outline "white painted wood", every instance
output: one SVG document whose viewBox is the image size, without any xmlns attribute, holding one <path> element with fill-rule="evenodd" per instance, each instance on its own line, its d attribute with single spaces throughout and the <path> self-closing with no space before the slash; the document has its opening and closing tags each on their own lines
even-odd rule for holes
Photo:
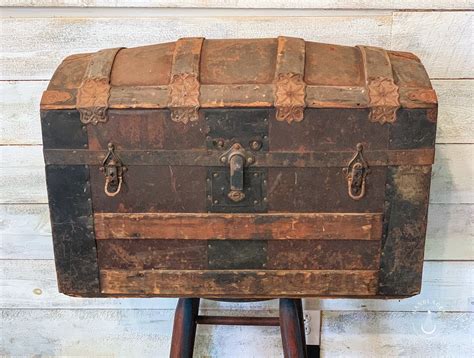
<svg viewBox="0 0 474 358">
<path fill-rule="evenodd" d="M 425 260 L 474 260 L 474 206 L 471 204 L 430 204 L 429 208 L 427 234 L 425 250 Z"/>
<path fill-rule="evenodd" d="M 93 299 L 69 297 L 58 293 L 57 289 L 54 262 L 50 260 L 0 260 L 3 277 L 1 284 L 3 299 L 0 308 L 31 309 L 59 308 L 78 309 L 142 309 L 146 308 L 167 309 L 175 309 L 175 299 L 143 299 L 139 298 L 119 299 Z M 305 303 L 305 310 L 352 310 L 375 311 L 412 311 L 421 304 L 427 310 L 440 311 L 474 311 L 474 262 L 425 262 L 423 278 L 423 285 L 421 294 L 407 299 L 384 300 L 374 299 L 308 299 Z M 272 310 L 277 309 L 277 301 L 246 303 L 222 303 L 206 300 L 203 307 L 210 309 L 241 310 Z"/>
<path fill-rule="evenodd" d="M 31 205 L 26 205 L 17 204 L 13 205 L 0 205 L 0 259 L 54 259 L 49 213 L 47 204 Z"/>
<path fill-rule="evenodd" d="M 0 146 L 0 168 L 6 168 L 0 172 L 0 203 L 46 203 L 47 201 L 44 167 L 41 146 Z M 433 170 L 430 203 L 474 203 L 473 178 L 473 156 L 474 146 L 470 144 L 456 144 L 448 145 L 438 144 L 436 148 L 436 158 Z"/>
<path fill-rule="evenodd" d="M 279 17 L 195 17 L 109 18 L 2 18 L 3 34 L 3 51 L 0 62 L 2 71 L 1 78 L 7 80 L 49 79 L 54 70 L 65 56 L 74 53 L 87 52 L 109 47 L 124 46 L 128 47 L 169 41 L 173 41 L 182 36 L 202 36 L 210 38 L 233 38 L 274 37 L 280 35 L 283 28 L 287 36 L 303 37 L 308 40 L 351 45 L 364 44 L 414 52 L 419 55 L 433 78 L 473 77 L 470 62 L 472 58 L 472 12 L 403 12 L 394 14 L 392 30 L 392 16 L 355 16 Z M 436 28 L 431 24 L 439 24 Z"/>
<path fill-rule="evenodd" d="M 269 9 L 273 8 L 290 9 L 470 9 L 474 8 L 473 2 L 469 0 L 413 0 L 409 1 L 403 0 L 302 0 L 262 0 L 258 1 L 246 0 L 143 0 L 136 1 L 132 0 L 117 0 L 113 1 L 105 0 L 3 0 L 2 6 L 33 7 L 141 7 L 176 8 L 246 8 L 250 9 L 259 8 Z"/>
<path fill-rule="evenodd" d="M 0 236 L 2 244 L 0 248 L 0 259 L 54 259 L 53 253 L 48 204 L 14 204 L 12 205 L 0 205 Z M 429 210 L 428 225 L 425 252 L 425 260 L 474 260 L 474 205 L 468 204 L 431 204 Z"/>
<path fill-rule="evenodd" d="M 43 90 L 47 87 L 47 81 L 5 81 L 0 83 L 0 125 L 1 131 L 0 144 L 16 145 L 27 144 L 42 144 L 39 114 L 39 104 Z M 439 99 L 439 105 L 437 143 L 472 143 L 474 128 L 474 80 L 434 80 L 433 84 Z"/>
<path fill-rule="evenodd" d="M 419 56 L 426 68 L 431 78 L 474 78 L 474 68 L 471 63 L 474 56 L 473 48 L 474 18 L 474 12 L 395 12 L 393 16 L 391 43 L 391 49 L 407 51 L 411 51 Z"/>
<path fill-rule="evenodd" d="M 16 80 L 49 79 L 63 58 L 70 54 L 95 51 L 104 48 L 123 46 L 129 47 L 171 41 L 187 36 L 203 36 L 209 38 L 244 38 L 277 37 L 284 31 L 287 36 L 303 37 L 307 40 L 353 45 L 362 43 L 389 48 L 390 41 L 391 16 L 355 16 L 339 17 L 324 16 L 318 17 L 165 17 L 121 18 L 2 18 L 2 52 L 0 56 L 1 80 Z"/>
<path fill-rule="evenodd" d="M 326 358 L 407 357 L 472 357 L 474 346 L 472 335 L 474 331 L 474 321 L 471 313 L 418 312 L 323 312 L 323 319 L 321 343 L 321 357 Z"/>
<path fill-rule="evenodd" d="M 474 145 L 454 144 L 452 145 L 436 145 L 435 163 L 433 167 L 430 200 L 431 203 L 474 203 L 474 162 L 472 159 L 474 156 Z"/>
<path fill-rule="evenodd" d="M 42 144 L 39 106 L 42 94 L 47 86 L 47 81 L 24 81 L 20 82 L 14 81 L 5 81 L 0 83 L 0 145 L 6 145 L 25 144 L 29 145 L 34 144 Z"/>
<path fill-rule="evenodd" d="M 432 84 L 437 94 L 439 103 L 438 112 L 437 143 L 474 143 L 474 80 L 433 80 Z"/>
<path fill-rule="evenodd" d="M 168 357 L 172 328 L 172 311 L 148 310 L 79 310 L 49 309 L 47 310 L 2 310 L 3 343 L 2 356 L 35 356 L 62 357 L 69 356 L 92 357 L 124 357 L 131 358 Z M 283 357 L 279 327 L 199 326 L 198 325 L 194 357 L 238 357 Z"/>
</svg>

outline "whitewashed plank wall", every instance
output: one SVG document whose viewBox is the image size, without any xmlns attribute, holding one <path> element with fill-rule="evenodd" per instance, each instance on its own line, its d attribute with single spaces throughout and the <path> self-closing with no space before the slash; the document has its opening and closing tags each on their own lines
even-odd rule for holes
<svg viewBox="0 0 474 358">
<path fill-rule="evenodd" d="M 167 357 L 175 299 L 79 299 L 57 293 L 43 168 L 38 108 L 40 96 L 59 61 L 68 54 L 118 46 L 133 46 L 174 40 L 183 36 L 204 36 L 212 38 L 295 36 L 309 40 L 350 45 L 365 44 L 415 52 L 426 66 L 439 96 L 440 103 L 436 161 L 434 170 L 422 294 L 406 300 L 307 300 L 306 309 L 322 310 L 321 353 L 323 357 L 437 356 L 465 357 L 473 355 L 474 265 L 473 221 L 474 217 L 473 162 L 473 15 L 474 3 L 470 0 L 378 0 L 274 0 L 162 0 L 142 1 L 120 0 L 3 0 L 1 14 L 0 101 L 1 157 L 0 188 L 0 247 L 2 324 L 0 356 L 72 356 Z M 278 328 L 206 327 L 198 330 L 196 357 L 282 357 Z M 276 313 L 276 301 L 262 303 L 240 304 L 205 302 L 206 311 L 234 314 L 249 310 L 250 314 L 269 315 Z"/>
</svg>

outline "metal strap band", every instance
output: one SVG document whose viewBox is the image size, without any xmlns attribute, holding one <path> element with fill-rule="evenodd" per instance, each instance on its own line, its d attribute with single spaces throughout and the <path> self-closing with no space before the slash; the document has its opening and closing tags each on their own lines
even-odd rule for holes
<svg viewBox="0 0 474 358">
<path fill-rule="evenodd" d="M 76 107 L 80 113 L 80 119 L 82 123 L 87 124 L 91 123 L 95 125 L 101 122 L 107 122 L 107 112 L 110 93 L 110 76 L 114 60 L 118 52 L 122 48 L 113 48 L 99 51 L 92 55 L 89 63 L 84 75 L 83 81 L 78 89 L 76 101 Z"/>
<path fill-rule="evenodd" d="M 400 99 L 399 88 L 394 81 L 391 62 L 387 53 L 384 49 L 366 46 L 357 46 L 361 52 L 364 68 L 366 84 L 368 92 L 369 100 L 370 113 L 369 117 L 371 121 L 378 122 L 382 124 L 387 123 L 393 123 L 396 119 L 396 112 L 400 106 Z"/>
<path fill-rule="evenodd" d="M 201 50 L 204 38 L 183 38 L 176 42 L 171 72 L 171 79 L 169 85 L 169 92 L 168 107 L 171 112 L 171 119 L 176 122 L 181 122 L 185 124 L 189 121 L 196 121 L 198 118 L 198 112 L 200 105 L 199 98 L 200 94 L 199 71 Z"/>
<path fill-rule="evenodd" d="M 304 80 L 305 58 L 305 43 L 304 39 L 285 37 L 278 37 L 278 43 L 276 67 L 274 82 L 274 92 L 275 94 L 274 105 L 276 109 L 276 119 L 280 121 L 286 121 L 290 123 L 294 121 L 298 122 L 304 119 L 304 109 L 306 106 L 305 98 L 306 92 L 306 86 Z"/>
</svg>

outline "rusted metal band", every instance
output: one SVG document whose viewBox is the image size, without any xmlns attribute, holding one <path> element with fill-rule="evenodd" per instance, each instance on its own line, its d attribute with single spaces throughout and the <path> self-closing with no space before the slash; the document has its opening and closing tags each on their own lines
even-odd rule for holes
<svg viewBox="0 0 474 358">
<path fill-rule="evenodd" d="M 306 106 L 305 96 L 306 92 L 306 85 L 304 81 L 305 57 L 305 43 L 304 39 L 285 37 L 278 37 L 278 43 L 276 67 L 274 82 L 274 105 L 276 109 L 276 119 L 280 121 L 286 121 L 290 123 L 294 121 L 298 122 L 304 119 L 304 109 Z"/>
<path fill-rule="evenodd" d="M 200 105 L 199 99 L 200 93 L 199 73 L 201 50 L 204 38 L 183 38 L 176 42 L 171 72 L 171 79 L 169 85 L 169 90 L 168 107 L 171 112 L 172 121 L 186 123 L 189 121 L 196 121 L 198 118 L 198 112 Z"/>
<path fill-rule="evenodd" d="M 400 98 L 399 89 L 394 81 L 391 62 L 387 53 L 384 49 L 375 47 L 363 46 L 357 46 L 361 52 L 364 66 L 365 78 L 368 92 L 369 100 L 370 113 L 369 117 L 371 121 L 378 122 L 382 124 L 387 123 L 393 123 L 396 119 L 396 112 L 400 106 Z"/>
<path fill-rule="evenodd" d="M 147 151 L 137 150 L 122 150 L 117 152 L 126 167 L 137 165 L 166 165 L 193 166 L 224 166 L 220 159 L 222 151 L 192 150 L 151 150 Z M 336 167 L 345 168 L 354 156 L 354 151 L 340 151 L 336 152 L 275 152 L 255 154 L 255 162 L 251 166 L 256 167 Z M 410 150 L 364 150 L 364 156 L 370 167 L 383 166 L 393 166 L 408 165 L 417 166 L 432 165 L 434 158 L 434 149 L 412 149 Z M 101 166 L 105 156 L 104 151 L 49 149 L 45 149 L 44 154 L 46 165 L 81 165 L 85 164 Z"/>
<path fill-rule="evenodd" d="M 80 113 L 80 119 L 82 123 L 87 124 L 91 123 L 95 125 L 101 122 L 107 122 L 107 112 L 111 86 L 110 85 L 110 75 L 115 58 L 118 52 L 122 48 L 114 48 L 98 51 L 92 55 L 89 63 L 84 75 L 83 80 L 77 92 L 76 103 L 76 107 Z"/>
</svg>

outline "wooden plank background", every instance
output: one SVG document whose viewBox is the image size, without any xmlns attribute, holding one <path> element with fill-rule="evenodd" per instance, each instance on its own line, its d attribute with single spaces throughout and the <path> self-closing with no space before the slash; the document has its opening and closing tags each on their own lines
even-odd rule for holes
<svg viewBox="0 0 474 358">
<path fill-rule="evenodd" d="M 211 38 L 295 36 L 314 41 L 351 45 L 364 44 L 415 52 L 426 66 L 439 97 L 439 119 L 422 292 L 419 296 L 403 300 L 310 299 L 305 302 L 305 309 L 322 311 L 321 352 L 323 357 L 434 356 L 464 357 L 472 355 L 473 313 L 474 308 L 473 165 L 473 11 L 473 0 L 346 0 L 261 0 L 156 0 L 146 1 L 114 0 L 3 0 L 1 13 L 0 100 L 0 233 L 1 237 L 0 260 L 1 271 L 0 305 L 3 325 L 1 354 L 5 356 L 63 356 L 67 355 L 144 357 L 167 356 L 175 299 L 81 299 L 64 296 L 57 292 L 44 175 L 39 118 L 39 99 L 50 77 L 62 58 L 70 54 L 117 46 L 134 46 L 174 40 L 183 36 L 205 36 Z M 196 357 L 237 357 L 282 357 L 278 328 L 238 327 L 203 327 L 198 330 Z M 248 310 L 250 315 L 271 315 L 276 313 L 277 301 L 237 304 L 205 301 L 204 309 L 213 313 L 239 314 Z"/>
</svg>

